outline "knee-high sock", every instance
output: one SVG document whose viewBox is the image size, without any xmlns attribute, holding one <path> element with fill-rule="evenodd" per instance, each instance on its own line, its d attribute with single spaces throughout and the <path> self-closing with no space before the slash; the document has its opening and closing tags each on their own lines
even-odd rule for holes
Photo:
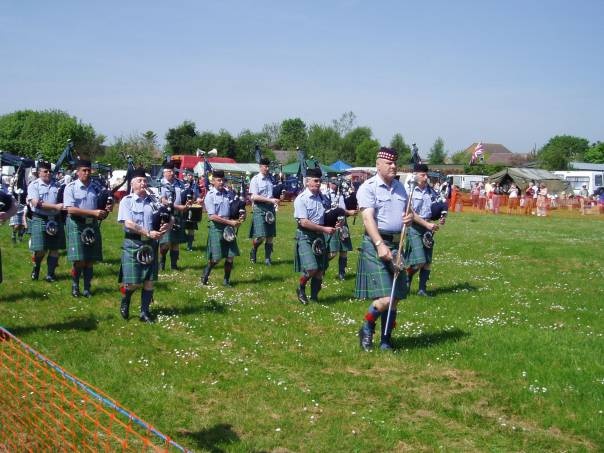
<svg viewBox="0 0 604 453">
<path fill-rule="evenodd" d="M 148 290 L 142 289 L 141 296 L 141 313 L 147 313 L 149 309 L 151 302 L 153 298 L 153 290 Z"/>
<path fill-rule="evenodd" d="M 76 264 L 74 264 L 71 271 L 72 280 L 72 284 L 76 286 L 79 286 L 80 274 L 81 276 L 82 269 L 79 268 L 74 265 Z"/>
<path fill-rule="evenodd" d="M 228 281 L 230 280 L 230 277 L 233 266 L 233 262 L 226 261 L 224 265 L 224 279 Z"/>
<path fill-rule="evenodd" d="M 58 266 L 59 258 L 58 256 L 53 256 L 49 255 L 47 258 L 47 275 L 53 277 L 54 277 L 56 268 Z"/>
<path fill-rule="evenodd" d="M 368 308 L 367 312 L 364 318 L 365 320 L 364 327 L 368 328 L 373 332 L 375 328 L 375 324 L 378 317 L 380 317 L 380 312 L 372 303 Z"/>
<path fill-rule="evenodd" d="M 33 255 L 32 258 L 32 262 L 34 263 L 34 267 L 37 273 L 38 272 L 39 272 L 41 264 L 41 263 L 44 257 L 42 256 Z"/>
<path fill-rule="evenodd" d="M 312 277 L 311 282 L 311 299 L 316 299 L 318 298 L 318 294 L 321 289 L 322 281 L 323 280 L 315 277 Z"/>
<path fill-rule="evenodd" d="M 179 250 L 170 250 L 170 254 L 171 266 L 173 269 L 177 267 L 177 263 L 179 258 Z"/>
<path fill-rule="evenodd" d="M 339 274 L 344 276 L 346 268 L 347 264 L 347 257 L 344 257 L 340 256 L 339 259 L 338 263 L 339 267 Z"/>
<path fill-rule="evenodd" d="M 388 324 L 388 333 L 385 332 L 386 328 L 388 313 L 388 309 L 381 313 L 381 343 L 385 343 L 389 344 L 390 342 L 392 331 L 395 328 L 396 324 L 397 311 L 393 309 L 390 312 L 390 318 Z"/>
<path fill-rule="evenodd" d="M 90 267 L 86 267 L 83 269 L 84 285 L 84 290 L 90 290 L 91 282 L 93 275 L 93 268 L 92 266 Z"/>
<path fill-rule="evenodd" d="M 269 259 L 270 261 L 273 250 L 273 244 L 271 243 L 266 242 L 265 245 L 265 259 Z"/>
<path fill-rule="evenodd" d="M 253 240 L 253 246 L 254 250 L 257 250 L 264 241 L 264 238 L 257 238 Z"/>
<path fill-rule="evenodd" d="M 428 269 L 422 269 L 420 270 L 419 281 L 419 289 L 425 291 L 426 291 L 426 286 L 428 279 L 429 281 L 430 270 Z"/>
<path fill-rule="evenodd" d="M 122 301 L 127 303 L 130 304 L 132 294 L 137 290 L 135 289 L 128 288 L 124 286 L 120 286 L 120 291 L 122 294 Z"/>
<path fill-rule="evenodd" d="M 407 269 L 407 276 L 408 286 L 410 289 L 412 281 L 413 277 L 417 271 L 415 268 L 411 267 Z"/>
</svg>

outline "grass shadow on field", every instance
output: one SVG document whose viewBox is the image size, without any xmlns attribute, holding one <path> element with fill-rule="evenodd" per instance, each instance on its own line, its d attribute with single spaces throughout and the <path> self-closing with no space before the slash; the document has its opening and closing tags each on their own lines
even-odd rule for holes
<svg viewBox="0 0 604 453">
<path fill-rule="evenodd" d="M 431 292 L 435 296 L 442 294 L 460 292 L 473 292 L 478 291 L 479 288 L 473 285 L 468 282 L 463 282 L 447 286 L 434 288 Z"/>
<path fill-rule="evenodd" d="M 444 330 L 439 332 L 425 333 L 415 336 L 398 338 L 393 340 L 393 346 L 396 348 L 409 349 L 428 348 L 446 342 L 456 342 L 470 335 L 468 332 L 455 328 L 456 329 Z"/>
<path fill-rule="evenodd" d="M 31 290 L 16 292 L 8 295 L 4 294 L 0 295 L 0 303 L 7 302 L 12 302 L 23 301 L 24 299 L 39 300 L 44 298 L 44 294 L 47 292 L 41 286 L 40 291 Z M 4 285 L 7 283 L 6 281 L 1 284 Z"/>
<path fill-rule="evenodd" d="M 96 330 L 98 326 L 98 320 L 90 314 L 89 316 L 73 318 L 67 321 L 42 325 L 35 325 L 11 328 L 8 325 L 7 329 L 16 336 L 23 336 L 39 330 L 50 330 L 55 331 L 76 330 L 86 332 Z"/>
<path fill-rule="evenodd" d="M 155 309 L 155 313 L 166 316 L 196 314 L 203 312 L 210 313 L 218 313 L 222 314 L 227 312 L 227 308 L 226 305 L 214 299 L 209 299 L 203 303 L 190 303 L 185 306 L 173 306 L 169 305 L 159 306 Z"/>
<path fill-rule="evenodd" d="M 181 431 L 182 434 L 192 440 L 200 450 L 207 451 L 214 453 L 223 453 L 227 451 L 227 446 L 240 442 L 239 436 L 234 432 L 230 424 L 221 423 L 210 428 L 195 432 L 191 432 L 184 430 Z"/>
<path fill-rule="evenodd" d="M 245 284 L 253 283 L 257 283 L 279 281 L 284 281 L 283 276 L 279 275 L 266 274 L 256 275 L 252 278 L 248 279 L 240 279 L 231 281 L 231 285 L 234 287 Z"/>
</svg>

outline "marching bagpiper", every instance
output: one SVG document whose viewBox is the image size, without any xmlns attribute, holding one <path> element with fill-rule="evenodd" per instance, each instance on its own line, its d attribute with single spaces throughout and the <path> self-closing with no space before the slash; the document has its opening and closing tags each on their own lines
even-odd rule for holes
<svg viewBox="0 0 604 453">
<path fill-rule="evenodd" d="M 215 169 L 212 173 L 212 188 L 205 197 L 204 204 L 208 217 L 208 224 L 209 230 L 207 244 L 207 255 L 208 263 L 201 277 L 201 283 L 207 286 L 211 270 L 223 258 L 225 258 L 223 285 L 231 287 L 230 280 L 231 272 L 233 267 L 234 257 L 240 254 L 237 242 L 236 231 L 243 221 L 245 212 L 236 214 L 235 219 L 231 210 L 232 197 L 225 188 L 224 171 Z"/>
<path fill-rule="evenodd" d="M 33 253 L 32 260 L 34 264 L 31 275 L 31 280 L 38 280 L 41 266 L 44 256 L 48 251 L 46 281 L 53 283 L 56 279 L 55 272 L 59 259 L 59 250 L 65 249 L 66 245 L 63 215 L 62 216 L 63 203 L 58 202 L 59 184 L 51 176 L 51 163 L 41 161 L 38 165 L 38 177 L 29 184 L 27 191 L 27 200 L 32 212 L 30 227 L 31 236 L 30 249 Z"/>
<path fill-rule="evenodd" d="M 305 190 L 297 196 L 294 202 L 294 216 L 297 222 L 294 266 L 294 270 L 302 274 L 299 281 L 299 285 L 296 291 L 297 297 L 300 303 L 305 304 L 309 303 L 305 290 L 307 282 L 311 280 L 311 300 L 318 302 L 318 294 L 321 288 L 324 273 L 328 266 L 328 251 L 325 241 L 325 235 L 330 235 L 337 231 L 335 227 L 324 225 L 324 214 L 329 208 L 329 201 L 322 194 L 320 190 L 322 173 L 320 168 L 311 168 L 306 171 Z"/>
<path fill-rule="evenodd" d="M 99 222 L 106 218 L 112 207 L 111 205 L 99 206 L 100 195 L 104 189 L 91 179 L 91 162 L 87 160 L 78 160 L 76 164 L 77 174 L 77 179 L 71 182 L 65 187 L 63 205 L 68 214 L 66 222 L 67 259 L 73 263 L 72 272 L 72 297 L 80 297 L 79 283 L 81 274 L 83 274 L 84 282 L 84 290 L 82 294 L 85 297 L 91 297 L 91 282 L 93 275 L 93 266 L 96 261 L 102 261 L 102 239 Z"/>
<path fill-rule="evenodd" d="M 253 213 L 249 236 L 252 240 L 252 248 L 250 252 L 250 262 L 256 263 L 258 248 L 265 239 L 265 264 L 271 265 L 271 256 L 273 249 L 273 240 L 276 235 L 276 217 L 275 212 L 280 200 L 281 199 L 273 197 L 273 183 L 269 172 L 270 164 L 270 160 L 266 158 L 261 158 L 259 162 L 259 173 L 254 176 L 250 182 L 250 192 L 253 205 Z"/>
<path fill-rule="evenodd" d="M 159 241 L 170 229 L 172 225 L 171 216 L 161 217 L 159 200 L 154 200 L 147 190 L 148 183 L 146 174 L 144 169 L 140 168 L 134 171 L 131 181 L 132 193 L 124 197 L 120 203 L 117 222 L 123 224 L 125 235 L 122 248 L 121 265 L 118 281 L 121 285 L 122 296 L 120 307 L 120 313 L 123 319 L 129 319 L 131 296 L 142 285 L 141 298 L 140 321 L 151 323 L 153 320 L 149 308 L 153 298 L 154 282 L 158 277 L 158 255 Z"/>
</svg>

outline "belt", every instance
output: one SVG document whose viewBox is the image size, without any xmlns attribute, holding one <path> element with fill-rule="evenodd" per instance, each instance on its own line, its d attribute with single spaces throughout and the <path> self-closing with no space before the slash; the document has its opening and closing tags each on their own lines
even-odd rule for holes
<svg viewBox="0 0 604 453">
<path fill-rule="evenodd" d="M 125 232 L 125 239 L 133 240 L 137 241 L 146 242 L 152 242 L 152 239 L 143 236 L 139 234 L 127 232 Z"/>
<path fill-rule="evenodd" d="M 380 237 L 381 235 L 382 240 L 387 241 L 392 243 L 396 243 L 400 241 L 401 236 L 400 232 L 393 233 L 391 232 L 379 231 Z"/>
<path fill-rule="evenodd" d="M 73 215 L 69 215 L 70 218 L 74 221 L 78 223 L 94 224 L 92 223 L 96 220 L 90 217 L 85 217 Z"/>
<path fill-rule="evenodd" d="M 55 216 L 53 215 L 45 215 L 34 212 L 32 212 L 32 216 L 36 218 L 39 218 L 45 221 L 51 220 L 55 220 Z"/>
</svg>

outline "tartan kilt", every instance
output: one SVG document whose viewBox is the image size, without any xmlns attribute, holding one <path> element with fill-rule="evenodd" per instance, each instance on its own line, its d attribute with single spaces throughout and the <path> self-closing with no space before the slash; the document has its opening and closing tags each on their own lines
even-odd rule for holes
<svg viewBox="0 0 604 453">
<path fill-rule="evenodd" d="M 328 250 L 325 246 L 325 253 L 320 256 L 316 256 L 312 250 L 312 244 L 316 238 L 321 238 L 325 244 L 325 238 L 323 234 L 314 232 L 302 231 L 298 229 L 296 232 L 296 237 L 294 255 L 294 272 L 302 272 L 310 270 L 318 270 L 322 271 L 327 270 L 329 262 L 328 255 Z"/>
<path fill-rule="evenodd" d="M 393 275 L 388 268 L 387 264 L 378 257 L 376 249 L 368 235 L 364 235 L 361 246 L 356 277 L 355 291 L 354 294 L 356 298 L 363 299 L 375 299 L 383 297 L 389 297 L 392 289 Z M 401 271 L 397 279 L 394 294 L 394 298 L 400 300 L 406 297 L 408 284 L 406 272 Z M 399 244 L 383 241 L 393 251 L 397 251 Z"/>
<path fill-rule="evenodd" d="M 172 230 L 164 235 L 159 241 L 159 245 L 172 244 L 180 244 L 188 242 L 185 233 L 184 222 L 182 217 L 179 213 L 178 215 L 174 215 L 174 226 Z"/>
<path fill-rule="evenodd" d="M 102 248 L 102 238 L 98 221 L 96 220 L 89 224 L 82 222 L 77 222 L 69 216 L 66 221 L 67 260 L 72 261 L 103 261 Z M 86 247 L 81 240 L 81 233 L 88 226 L 92 227 L 95 231 L 96 237 L 94 244 Z"/>
<path fill-rule="evenodd" d="M 274 223 L 270 224 L 266 222 L 264 217 L 266 212 L 271 212 L 276 215 L 274 205 L 267 203 L 261 203 L 257 204 L 254 204 L 252 215 L 252 221 L 250 227 L 249 238 L 268 237 L 276 237 L 276 218 Z"/>
<path fill-rule="evenodd" d="M 240 255 L 239 249 L 237 243 L 237 237 L 233 242 L 228 242 L 223 239 L 223 231 L 227 225 L 222 224 L 211 221 L 209 221 L 209 230 L 207 242 L 207 259 L 210 261 L 218 261 L 223 258 L 238 256 Z"/>
<path fill-rule="evenodd" d="M 121 263 L 118 279 L 118 283 L 131 284 L 141 284 L 145 281 L 156 281 L 158 278 L 158 241 L 143 241 L 128 239 L 124 239 L 122 248 Z M 140 264 L 136 259 L 137 250 L 144 244 L 148 244 L 152 247 L 155 258 L 151 264 L 147 265 Z"/>
<path fill-rule="evenodd" d="M 353 250 L 351 238 L 350 236 L 344 240 L 341 239 L 340 232 L 336 231 L 333 235 L 325 235 L 326 240 L 328 249 L 330 253 L 345 252 L 351 251 Z"/>
<path fill-rule="evenodd" d="M 39 252 L 47 250 L 62 250 L 66 248 L 65 229 L 63 224 L 60 219 L 60 214 L 56 218 L 58 226 L 57 234 L 53 236 L 46 234 L 46 224 L 47 220 L 35 216 L 34 215 L 30 221 L 29 230 L 31 234 L 29 249 L 33 252 Z"/>
<path fill-rule="evenodd" d="M 24 217 L 26 206 L 23 204 L 17 204 L 17 209 L 16 213 L 12 216 L 11 217 L 9 221 L 9 226 L 17 226 L 26 225 L 25 215 Z"/>
<path fill-rule="evenodd" d="M 405 264 L 408 266 L 412 266 L 420 264 L 431 263 L 434 245 L 432 248 L 426 248 L 423 243 L 422 238 L 423 234 L 428 230 L 422 227 L 413 226 L 408 229 L 405 246 L 405 254 L 404 252 Z"/>
</svg>

